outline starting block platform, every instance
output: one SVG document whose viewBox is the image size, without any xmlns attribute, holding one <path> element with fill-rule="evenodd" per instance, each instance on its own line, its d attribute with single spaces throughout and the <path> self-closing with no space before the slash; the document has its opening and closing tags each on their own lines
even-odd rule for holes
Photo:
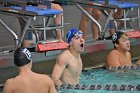
<svg viewBox="0 0 140 93">
<path fill-rule="evenodd" d="M 38 48 L 40 53 L 40 51 L 42 52 L 46 50 L 47 51 L 53 49 L 51 50 L 58 49 L 63 49 L 63 46 L 66 47 L 66 44 L 64 43 L 60 43 L 56 42 L 51 43 L 39 43 L 47 40 L 46 36 L 46 31 L 50 31 L 58 29 L 62 29 L 61 30 L 63 34 L 64 21 L 63 20 L 63 16 L 61 16 L 61 23 L 58 25 L 53 25 L 52 27 L 51 23 L 55 17 L 57 15 L 62 13 L 64 11 L 59 10 L 51 9 L 51 4 L 53 0 L 35 0 L 31 2 L 30 0 L 23 1 L 17 0 L 1 0 L 0 3 L 0 13 L 5 15 L 14 16 L 18 18 L 19 18 L 24 21 L 25 25 L 21 33 L 22 33 L 21 36 L 18 36 L 0 17 L 0 22 L 9 32 L 14 37 L 15 43 L 15 47 L 21 47 L 21 43 L 22 43 L 24 39 L 26 34 L 28 31 L 32 31 L 35 35 L 36 41 L 37 47 L 38 45 L 37 50 Z M 34 22 L 39 18 L 41 18 L 42 21 L 40 26 L 40 23 L 39 26 L 34 25 L 33 22 Z M 42 44 L 43 44 L 48 47 L 47 48 L 42 47 Z M 57 46 L 52 48 L 51 46 Z M 42 6 L 37 6 L 40 5 Z M 62 37 L 63 35 L 62 33 Z M 59 43 L 59 47 L 58 45 Z"/>
<path fill-rule="evenodd" d="M 123 2 L 122 2 L 118 0 L 108 0 L 107 8 L 108 7 L 113 7 L 114 5 L 114 8 L 121 8 L 121 9 L 125 8 L 123 9 L 127 8 L 138 7 L 139 5 L 140 4 L 136 4 L 131 2 L 125 2 L 127 1 Z M 97 2 L 103 5 L 105 4 L 105 0 L 100 0 Z"/>
<path fill-rule="evenodd" d="M 129 32 L 125 32 L 128 36 L 130 38 L 140 38 L 140 31 L 127 31 Z"/>
<path fill-rule="evenodd" d="M 51 9 L 38 7 L 39 6 L 27 6 L 25 7 L 27 11 L 33 12 L 36 13 L 37 16 L 42 16 L 46 15 L 46 16 L 50 15 L 54 15 L 55 13 L 55 15 L 60 14 L 63 12 L 60 10 Z M 9 11 L 14 11 L 12 12 L 16 11 L 15 12 L 17 11 L 15 10 L 20 11 L 22 10 L 22 7 L 11 6 L 10 8 L 9 6 Z"/>
<path fill-rule="evenodd" d="M 38 44 L 36 46 L 36 51 L 39 52 L 44 52 L 48 51 L 59 50 L 57 49 L 61 50 L 66 49 L 68 48 L 68 44 L 67 46 L 66 42 L 52 41 L 48 41 L 50 42 L 38 42 Z"/>
</svg>

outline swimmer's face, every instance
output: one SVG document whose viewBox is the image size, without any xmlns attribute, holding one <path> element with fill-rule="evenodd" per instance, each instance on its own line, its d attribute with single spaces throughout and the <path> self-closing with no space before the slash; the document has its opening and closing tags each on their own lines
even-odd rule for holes
<svg viewBox="0 0 140 93">
<path fill-rule="evenodd" d="M 118 46 L 122 49 L 128 51 L 130 50 L 130 42 L 128 37 L 124 34 L 119 38 L 119 42 Z"/>
<path fill-rule="evenodd" d="M 83 38 L 83 34 L 81 33 L 82 34 L 77 34 L 77 32 L 71 40 L 70 45 L 78 52 L 83 52 L 84 50 L 84 44 L 85 42 Z"/>
</svg>

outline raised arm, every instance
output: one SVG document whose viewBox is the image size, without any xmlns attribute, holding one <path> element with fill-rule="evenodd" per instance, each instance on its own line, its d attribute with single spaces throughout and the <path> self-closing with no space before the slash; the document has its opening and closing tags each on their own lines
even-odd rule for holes
<svg viewBox="0 0 140 93">
<path fill-rule="evenodd" d="M 59 86 L 63 84 L 60 80 L 62 74 L 67 64 L 66 59 L 64 55 L 60 55 L 59 57 L 58 55 L 58 59 L 57 57 L 56 63 L 53 69 L 52 76 L 52 80 L 54 81 L 55 85 Z"/>
</svg>

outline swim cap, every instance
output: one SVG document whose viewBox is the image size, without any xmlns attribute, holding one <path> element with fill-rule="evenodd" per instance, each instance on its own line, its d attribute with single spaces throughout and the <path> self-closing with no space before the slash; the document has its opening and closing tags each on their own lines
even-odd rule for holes
<svg viewBox="0 0 140 93">
<path fill-rule="evenodd" d="M 21 67 L 19 66 L 23 66 L 31 62 L 31 55 L 30 51 L 25 48 L 19 48 L 15 51 L 14 56 L 14 63 L 15 65 Z"/>
<path fill-rule="evenodd" d="M 66 36 L 67 40 L 67 43 L 70 43 L 71 39 L 75 36 L 73 35 L 79 34 L 77 35 L 82 34 L 82 32 L 73 28 L 69 30 Z"/>
<path fill-rule="evenodd" d="M 119 31 L 115 32 L 112 36 L 112 42 L 114 43 L 118 43 L 118 39 L 123 35 L 126 35 L 127 36 L 124 32 Z"/>
</svg>

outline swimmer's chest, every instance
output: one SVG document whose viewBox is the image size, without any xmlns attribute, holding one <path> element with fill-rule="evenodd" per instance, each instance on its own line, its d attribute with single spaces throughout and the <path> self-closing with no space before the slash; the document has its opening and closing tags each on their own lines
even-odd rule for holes
<svg viewBox="0 0 140 93">
<path fill-rule="evenodd" d="M 82 68 L 83 64 L 82 66 L 82 61 L 79 57 L 79 59 L 72 59 L 70 60 L 68 66 L 67 64 L 67 69 L 68 69 L 72 72 L 74 72 L 78 74 L 79 73 L 81 73 Z"/>
<path fill-rule="evenodd" d="M 119 59 L 121 65 L 123 66 L 127 66 L 131 65 L 131 58 L 129 56 L 125 56 L 124 58 L 124 56 L 120 56 Z"/>
</svg>

